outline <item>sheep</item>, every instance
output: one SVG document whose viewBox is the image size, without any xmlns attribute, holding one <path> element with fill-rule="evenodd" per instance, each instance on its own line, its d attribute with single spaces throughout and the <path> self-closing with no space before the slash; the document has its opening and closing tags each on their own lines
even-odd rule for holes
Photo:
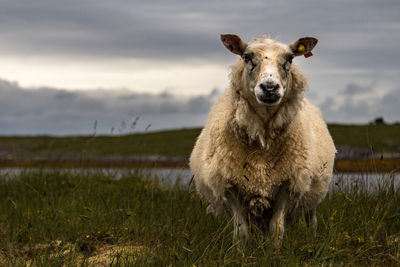
<svg viewBox="0 0 400 267">
<path fill-rule="evenodd" d="M 207 212 L 218 214 L 225 211 L 232 216 L 234 228 L 232 237 L 236 240 L 247 240 L 250 220 L 256 222 L 264 229 L 269 230 L 271 236 L 279 242 L 283 237 L 285 220 L 296 219 L 303 212 L 309 215 L 311 231 L 315 236 L 317 226 L 316 207 L 326 196 L 332 176 L 336 149 L 320 110 L 312 104 L 303 96 L 303 92 L 308 89 L 306 78 L 292 60 L 301 55 L 310 56 L 318 40 L 312 37 L 305 37 L 287 45 L 265 36 L 246 43 L 239 36 L 232 34 L 221 34 L 221 41 L 231 52 L 240 56 L 236 64 L 232 66 L 230 86 L 223 92 L 209 113 L 208 119 L 197 140 L 190 157 L 190 167 L 193 174 L 197 193 L 208 202 Z"/>
</svg>

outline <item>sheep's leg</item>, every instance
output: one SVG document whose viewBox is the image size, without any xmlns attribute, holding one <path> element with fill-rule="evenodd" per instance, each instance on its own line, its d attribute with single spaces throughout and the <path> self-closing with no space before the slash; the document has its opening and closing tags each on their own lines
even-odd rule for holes
<svg viewBox="0 0 400 267">
<path fill-rule="evenodd" d="M 311 228 L 312 233 L 313 237 L 316 237 L 317 227 L 317 220 L 316 211 L 316 207 L 314 207 L 310 212 L 310 220 L 309 225 Z"/>
<path fill-rule="evenodd" d="M 285 217 L 288 210 L 289 196 L 290 198 L 289 193 L 287 188 L 285 187 L 287 186 L 282 186 L 279 190 L 277 194 L 276 200 L 273 212 L 273 215 L 271 220 L 269 226 L 270 233 L 271 235 L 277 243 L 279 245 L 280 241 L 283 239 L 284 229 Z"/>
<path fill-rule="evenodd" d="M 305 214 L 305 218 L 307 225 L 311 230 L 313 237 L 316 237 L 317 227 L 317 222 L 316 207 L 314 207 Z"/>
<path fill-rule="evenodd" d="M 248 224 L 246 219 L 242 212 L 242 209 L 239 197 L 234 191 L 228 190 L 226 194 L 227 202 L 227 206 L 228 210 L 232 217 L 233 218 L 234 228 L 233 236 L 234 240 L 246 241 L 248 238 Z"/>
</svg>

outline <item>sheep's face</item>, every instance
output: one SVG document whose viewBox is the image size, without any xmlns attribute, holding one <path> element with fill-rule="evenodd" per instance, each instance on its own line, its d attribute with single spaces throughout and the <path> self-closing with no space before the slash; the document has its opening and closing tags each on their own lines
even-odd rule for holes
<svg viewBox="0 0 400 267">
<path fill-rule="evenodd" d="M 291 65 L 292 61 L 295 56 L 303 55 L 311 52 L 317 42 L 317 39 L 309 37 L 302 38 L 295 42 L 289 45 L 283 44 L 271 39 L 266 38 L 260 39 L 256 39 L 248 44 L 242 41 L 238 36 L 228 34 L 226 35 L 221 35 L 221 39 L 225 46 L 232 52 L 241 56 L 241 60 L 244 67 L 244 81 L 246 86 L 245 90 L 254 96 L 257 102 L 262 105 L 272 106 L 279 105 L 284 96 L 289 91 Z"/>
<path fill-rule="evenodd" d="M 250 43 L 245 50 L 242 57 L 244 62 L 247 88 L 251 93 L 255 95 L 257 102 L 264 105 L 277 105 L 279 104 L 287 89 L 291 64 L 294 56 L 293 52 L 286 46 L 273 41 L 273 40 L 268 39 L 264 42 L 260 43 Z"/>
</svg>

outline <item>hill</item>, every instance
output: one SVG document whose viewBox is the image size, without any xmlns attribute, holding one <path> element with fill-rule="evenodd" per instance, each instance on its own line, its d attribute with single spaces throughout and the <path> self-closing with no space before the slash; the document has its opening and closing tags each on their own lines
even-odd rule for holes
<svg viewBox="0 0 400 267">
<path fill-rule="evenodd" d="M 12 136 L 0 137 L 0 161 L 11 160 L 15 161 L 22 160 L 68 160 L 91 159 L 112 159 L 116 160 L 121 159 L 134 158 L 140 156 L 150 156 L 159 155 L 167 157 L 172 157 L 184 159 L 188 157 L 193 147 L 195 141 L 201 130 L 199 127 L 195 129 L 185 129 L 143 133 L 130 134 L 114 136 L 68 136 L 64 137 L 44 136 Z M 372 151 L 379 155 L 381 154 L 400 153 L 400 124 L 384 125 L 348 125 L 330 124 L 329 129 L 333 137 L 335 143 L 341 153 L 345 153 L 350 148 L 363 153 Z"/>
</svg>

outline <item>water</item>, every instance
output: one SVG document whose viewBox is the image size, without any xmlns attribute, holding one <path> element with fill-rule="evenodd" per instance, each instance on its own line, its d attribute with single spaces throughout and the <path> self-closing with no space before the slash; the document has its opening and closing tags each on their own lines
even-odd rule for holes
<svg viewBox="0 0 400 267">
<path fill-rule="evenodd" d="M 139 175 L 146 178 L 159 180 L 163 186 L 169 187 L 177 183 L 183 187 L 188 187 L 193 176 L 189 168 L 168 168 L 146 169 L 132 169 L 92 168 L 86 168 L 84 169 L 55 169 L 61 171 L 67 171 L 78 174 L 80 173 L 105 175 L 113 178 L 117 180 L 125 176 Z M 381 188 L 387 188 L 388 185 L 392 185 L 397 189 L 400 185 L 400 173 L 393 174 L 385 173 L 336 173 L 333 177 L 330 187 L 331 192 L 339 189 L 344 190 L 350 190 L 355 187 L 360 188 L 366 188 L 372 191 Z M 11 179 L 16 176 L 27 170 L 38 171 L 41 169 L 8 168 L 4 168 L 0 170 L 0 176 L 4 179 Z"/>
<path fill-rule="evenodd" d="M 171 186 L 177 183 L 183 186 L 189 186 L 190 181 L 192 176 L 190 169 L 186 168 L 147 168 L 140 169 L 120 168 L 0 168 L 0 178 L 7 179 L 12 179 L 17 176 L 25 172 L 34 171 L 32 172 L 47 171 L 69 172 L 73 174 L 104 175 L 112 178 L 117 180 L 127 176 L 139 176 L 144 177 L 150 179 L 156 179 L 160 181 L 162 185 L 167 186 Z"/>
<path fill-rule="evenodd" d="M 356 187 L 359 188 L 365 188 L 371 191 L 382 188 L 386 188 L 393 184 L 394 188 L 399 188 L 400 184 L 400 173 L 393 174 L 385 173 L 334 173 L 330 186 L 330 191 L 334 191 L 339 189 L 344 191 L 348 191 Z M 177 181 L 183 186 L 189 187 L 189 184 L 192 178 L 192 172 L 188 169 L 155 169 L 151 170 L 146 170 L 154 176 L 160 178 L 173 184 Z"/>
<path fill-rule="evenodd" d="M 333 175 L 332 181 L 330 185 L 330 191 L 335 191 L 339 190 L 346 191 L 350 191 L 356 189 L 366 189 L 371 192 L 378 190 L 391 188 L 398 189 L 400 185 L 400 173 L 338 173 Z"/>
</svg>

